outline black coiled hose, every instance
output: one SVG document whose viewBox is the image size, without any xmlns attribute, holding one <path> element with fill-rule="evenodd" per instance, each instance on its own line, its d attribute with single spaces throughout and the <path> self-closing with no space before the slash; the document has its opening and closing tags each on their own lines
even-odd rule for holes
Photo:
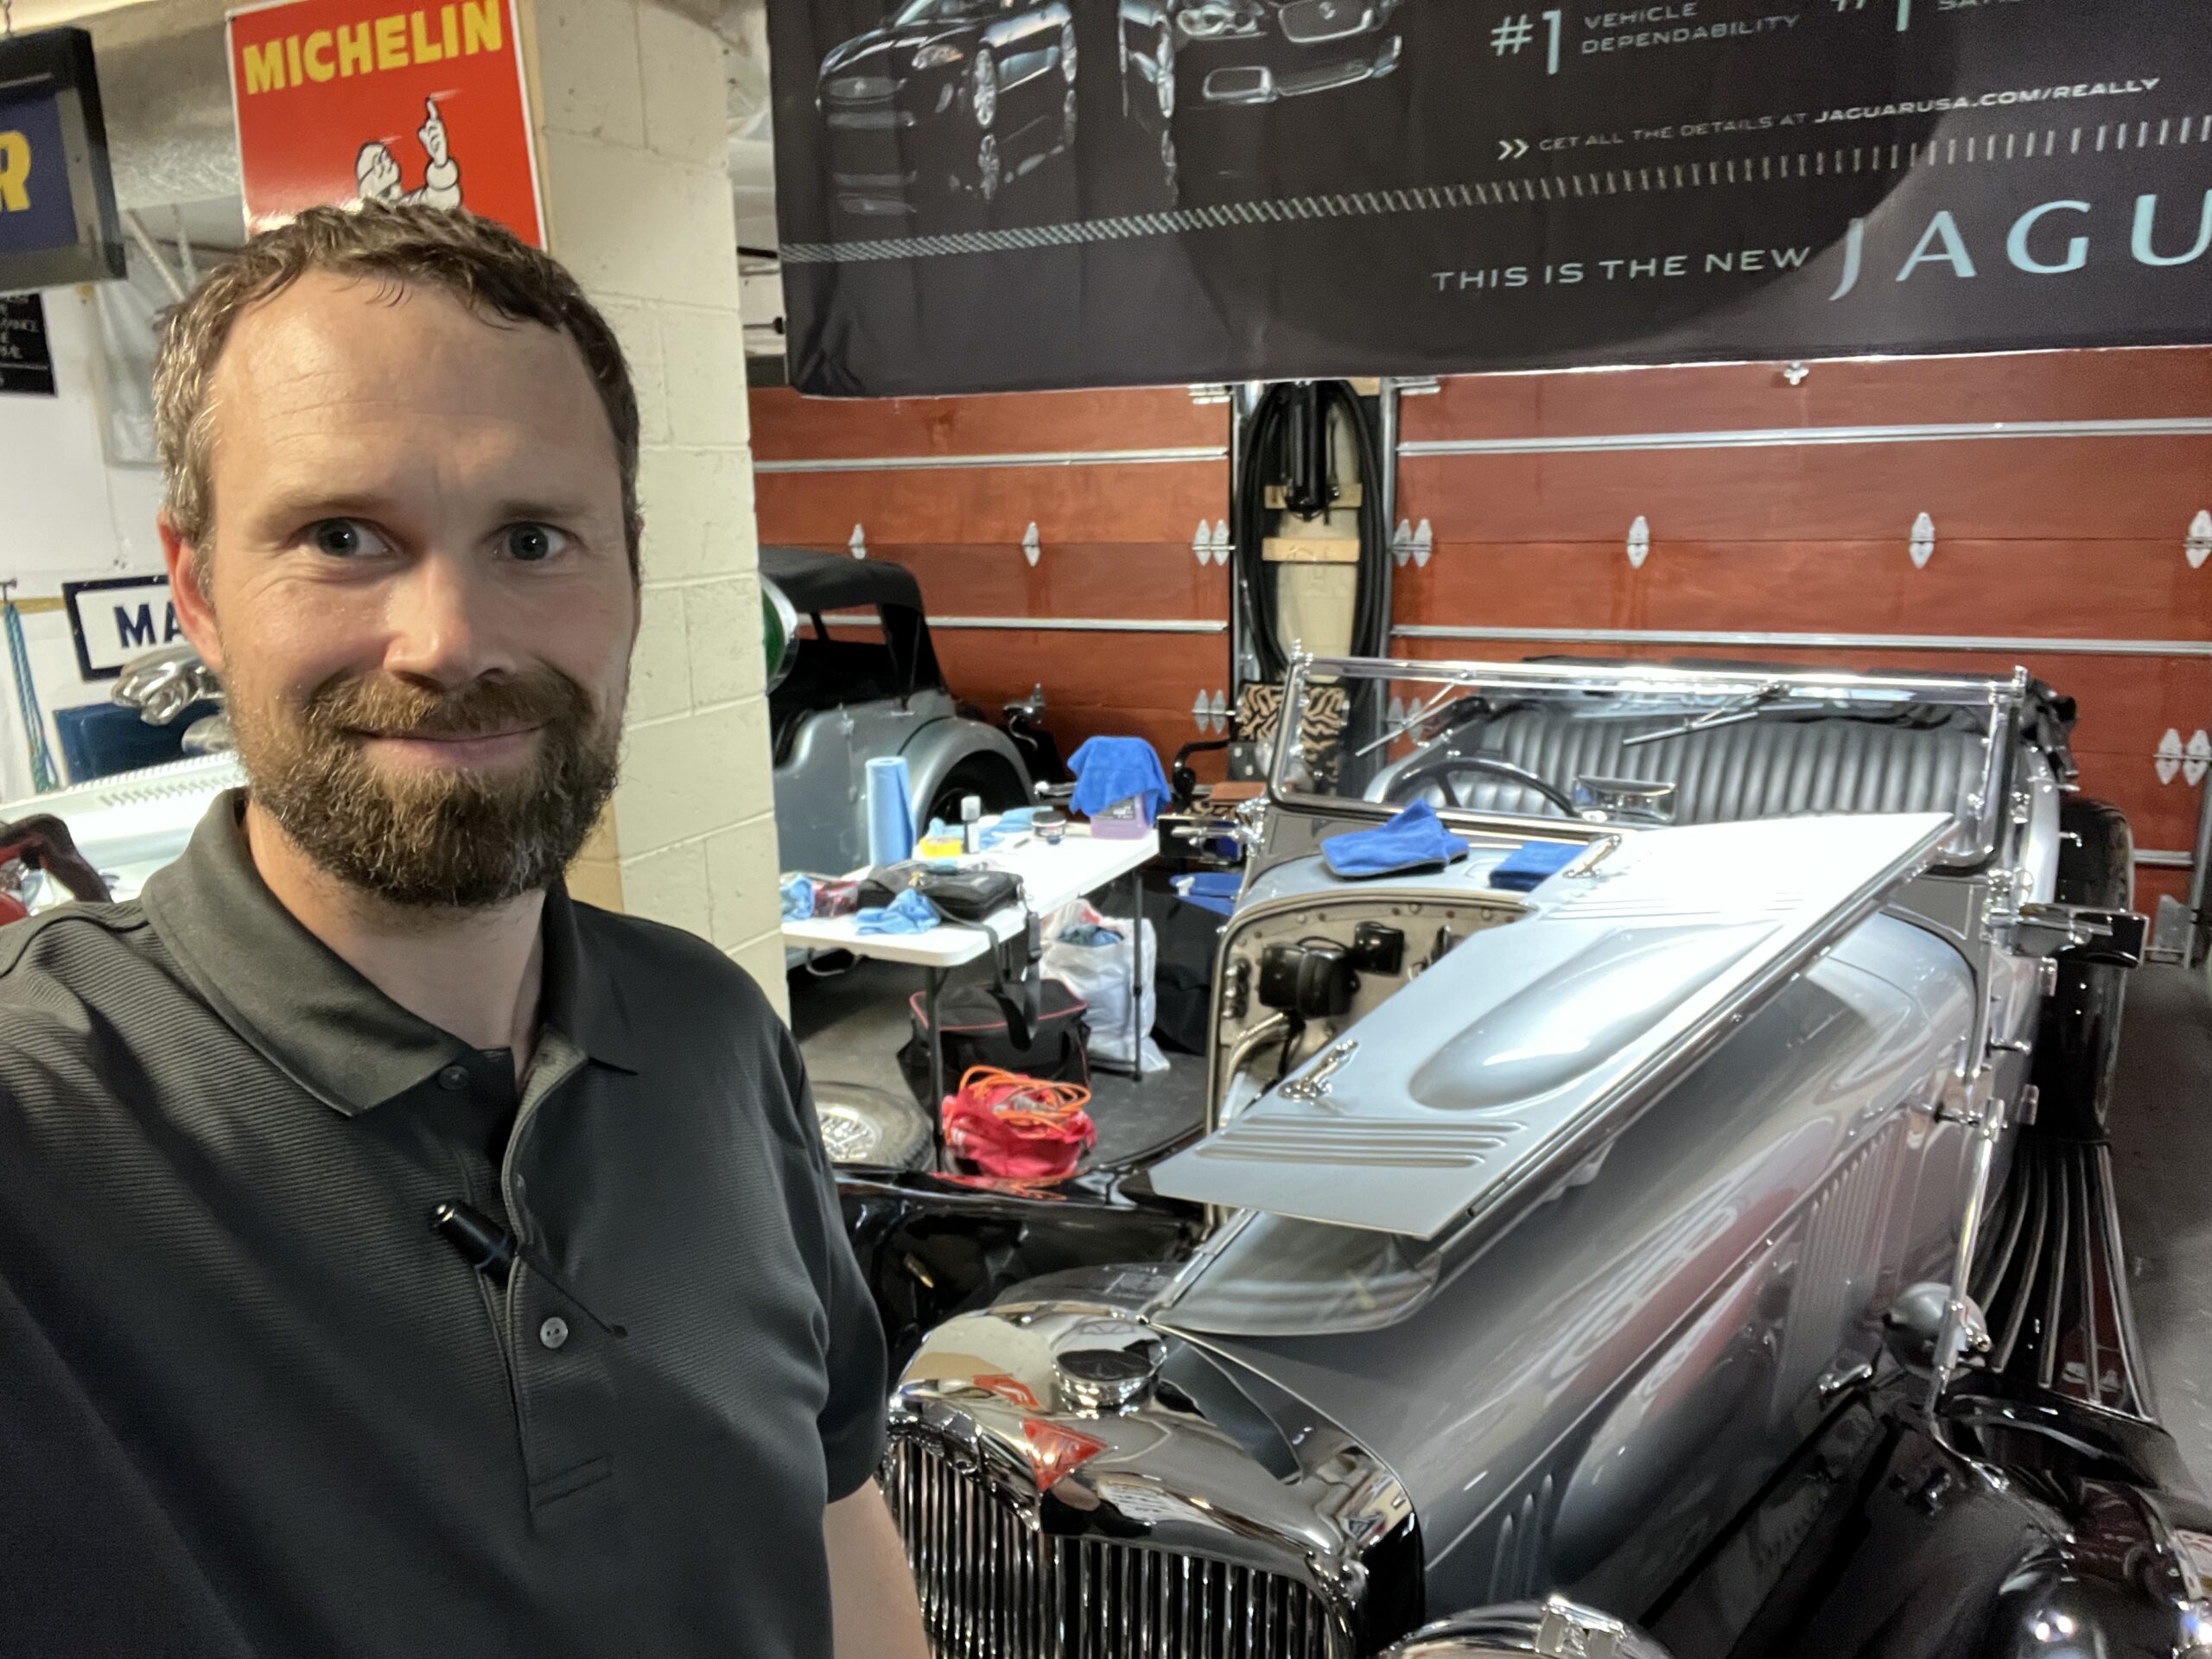
<svg viewBox="0 0 2212 1659">
<path fill-rule="evenodd" d="M 1358 519 L 1360 554 L 1357 572 L 1350 652 L 1354 656 L 1382 656 L 1388 650 L 1391 603 L 1389 531 L 1382 485 L 1384 466 L 1376 422 L 1347 381 L 1277 384 L 1268 388 L 1247 422 L 1233 524 L 1237 571 L 1252 624 L 1249 645 L 1263 682 L 1281 683 L 1288 668 L 1273 578 L 1263 556 L 1268 524 L 1267 489 L 1281 484 L 1294 504 L 1306 496 L 1307 480 L 1290 478 L 1290 451 L 1312 447 L 1325 468 L 1333 411 L 1343 410 L 1355 438 L 1363 489 Z"/>
</svg>

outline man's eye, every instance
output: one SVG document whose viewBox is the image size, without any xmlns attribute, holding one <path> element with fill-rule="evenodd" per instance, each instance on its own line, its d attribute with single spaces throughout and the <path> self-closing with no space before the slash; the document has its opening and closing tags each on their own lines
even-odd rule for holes
<svg viewBox="0 0 2212 1659">
<path fill-rule="evenodd" d="M 320 522 L 310 528 L 308 539 L 320 551 L 333 557 L 348 559 L 369 556 L 391 551 L 390 545 L 378 533 L 359 521 L 350 519 L 332 519 Z"/>
<path fill-rule="evenodd" d="M 510 525 L 503 533 L 505 550 L 509 556 L 520 562 L 533 563 L 547 559 L 569 546 L 569 537 L 565 532 L 547 525 L 532 524 Z"/>
</svg>

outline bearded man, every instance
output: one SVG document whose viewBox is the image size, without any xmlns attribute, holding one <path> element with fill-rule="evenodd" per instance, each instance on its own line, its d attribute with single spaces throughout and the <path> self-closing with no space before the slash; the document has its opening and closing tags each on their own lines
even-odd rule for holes
<svg viewBox="0 0 2212 1659">
<path fill-rule="evenodd" d="M 67 906 L 0 930 L 0 1654 L 707 1659 L 919 1659 L 925 1645 L 903 1552 L 874 1479 L 884 1408 L 883 1341 L 843 1234 L 796 1045 L 752 982 L 707 942 L 571 902 L 561 878 L 609 798 L 639 613 L 638 407 L 617 340 L 565 270 L 494 226 L 423 207 L 310 211 L 217 268 L 167 321 L 156 378 L 168 568 L 181 625 L 224 683 L 249 787 L 215 804 L 185 855 L 130 904 Z"/>
</svg>

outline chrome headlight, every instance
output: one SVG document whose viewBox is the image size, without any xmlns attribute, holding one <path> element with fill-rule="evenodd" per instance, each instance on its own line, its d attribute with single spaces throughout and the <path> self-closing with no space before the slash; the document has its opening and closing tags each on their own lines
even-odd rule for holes
<svg viewBox="0 0 2212 1659">
<path fill-rule="evenodd" d="M 951 66 L 962 63 L 967 55 L 963 48 L 957 45 L 940 42 L 923 46 L 916 52 L 911 65 L 916 71 Z"/>
<path fill-rule="evenodd" d="M 1178 13 L 1178 25 L 1185 35 L 1195 39 L 1212 39 L 1249 36 L 1258 33 L 1262 16 L 1257 7 L 1233 0 L 1210 0 L 1205 3 Z"/>
</svg>

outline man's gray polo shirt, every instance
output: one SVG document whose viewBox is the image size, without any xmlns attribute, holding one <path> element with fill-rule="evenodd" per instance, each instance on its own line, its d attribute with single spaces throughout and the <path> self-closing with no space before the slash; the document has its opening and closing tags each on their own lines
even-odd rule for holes
<svg viewBox="0 0 2212 1659">
<path fill-rule="evenodd" d="M 137 904 L 64 908 L 0 931 L 0 1655 L 219 1655 L 816 1659 L 831 1652 L 821 1510 L 865 1481 L 880 1455 L 883 1338 L 843 1234 L 796 1045 L 752 982 L 710 945 L 685 933 L 550 897 L 544 916 L 544 1035 L 519 1096 L 506 1053 L 480 1052 L 397 1007 L 302 928 L 260 882 L 229 796 Z M 477 1272 L 427 1221 L 440 1201 L 460 1200 L 520 1232 L 531 1255 L 503 1288 Z"/>
</svg>

